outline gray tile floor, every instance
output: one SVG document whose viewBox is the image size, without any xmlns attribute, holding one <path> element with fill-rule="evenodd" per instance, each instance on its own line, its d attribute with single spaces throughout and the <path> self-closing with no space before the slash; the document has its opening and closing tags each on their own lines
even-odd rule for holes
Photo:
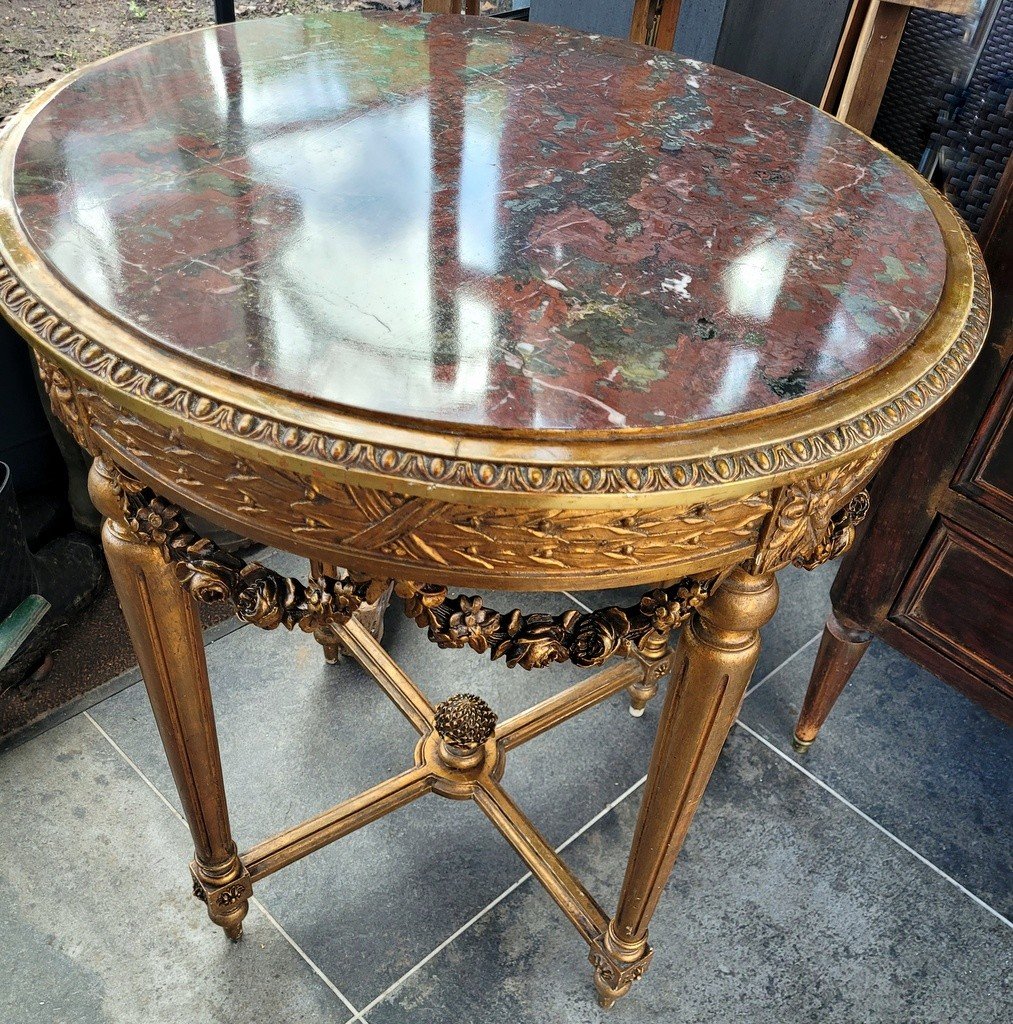
<svg viewBox="0 0 1013 1024">
<path fill-rule="evenodd" d="M 0 940 L 12 966 L 0 991 L 0 1020 L 15 1022 L 366 1022 L 370 1024 L 482 1024 L 494 1020 L 590 1024 L 594 1022 L 928 1022 L 996 1024 L 1013 1019 L 1013 794 L 1013 735 L 965 699 L 885 646 L 873 645 L 817 744 L 800 760 L 787 743 L 814 656 L 832 571 L 783 574 L 781 612 L 765 631 L 761 665 L 651 929 L 657 956 L 647 977 L 607 1016 L 594 1005 L 586 951 L 560 913 L 473 805 L 426 798 L 260 883 L 241 945 L 229 945 L 187 893 L 188 839 L 142 686 L 131 686 L 0 756 Z M 208 647 L 234 831 L 243 847 L 404 767 L 413 734 L 356 664 L 327 667 L 311 638 L 244 627 L 215 638 Z M 635 721 L 618 697 L 512 753 L 505 780 L 518 801 L 607 906 L 618 890 L 658 711 L 657 700 Z M 395 610 L 388 617 L 387 647 L 438 699 L 464 687 L 483 694 L 506 716 L 579 677 L 576 668 L 525 674 L 463 652 L 441 652 Z M 567 599 L 505 596 L 525 608 Z M 584 605 L 603 604 L 604 594 L 579 594 Z"/>
</svg>

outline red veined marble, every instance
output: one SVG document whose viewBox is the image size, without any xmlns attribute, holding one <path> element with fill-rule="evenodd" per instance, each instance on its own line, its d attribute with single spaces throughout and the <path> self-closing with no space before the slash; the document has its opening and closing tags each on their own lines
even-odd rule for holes
<svg viewBox="0 0 1013 1024">
<path fill-rule="evenodd" d="M 817 394 L 888 361 L 910 343 L 935 309 L 945 274 L 945 252 L 937 222 L 905 171 L 865 139 L 804 103 L 729 72 L 650 49 L 549 28 L 487 19 L 342 13 L 244 22 L 163 39 L 91 67 L 59 91 L 31 122 L 16 154 L 15 196 L 22 223 L 39 252 L 78 292 L 167 348 L 278 389 L 383 415 L 437 421 L 455 428 L 598 430 L 667 426 L 754 411 Z"/>
</svg>

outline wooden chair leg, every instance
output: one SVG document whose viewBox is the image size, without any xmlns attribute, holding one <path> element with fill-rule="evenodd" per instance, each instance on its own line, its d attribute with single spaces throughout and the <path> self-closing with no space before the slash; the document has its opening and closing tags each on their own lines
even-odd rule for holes
<svg viewBox="0 0 1013 1024">
<path fill-rule="evenodd" d="M 828 617 L 808 688 L 794 732 L 793 745 L 797 751 L 803 752 L 811 746 L 846 684 L 871 642 L 872 633 L 846 624 L 832 611 Z"/>
</svg>

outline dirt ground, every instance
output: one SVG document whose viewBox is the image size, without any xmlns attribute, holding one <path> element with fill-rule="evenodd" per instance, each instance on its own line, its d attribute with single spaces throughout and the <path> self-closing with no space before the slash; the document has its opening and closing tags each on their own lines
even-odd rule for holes
<svg viewBox="0 0 1013 1024">
<path fill-rule="evenodd" d="M 63 74 L 86 63 L 156 37 L 214 23 L 213 0 L 35 0 L 0 0 L 0 118 L 16 109 L 42 87 Z M 422 6 L 419 0 L 236 0 L 238 18 L 264 17 L 331 9 L 410 8 Z M 485 7 L 491 10 L 510 6 L 508 0 L 486 0 Z"/>
</svg>

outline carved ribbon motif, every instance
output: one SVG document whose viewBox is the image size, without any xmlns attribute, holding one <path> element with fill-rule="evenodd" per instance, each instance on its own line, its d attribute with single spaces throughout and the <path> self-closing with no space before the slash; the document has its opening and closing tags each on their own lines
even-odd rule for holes
<svg viewBox="0 0 1013 1024">
<path fill-rule="evenodd" d="M 627 656 L 654 644 L 681 624 L 710 596 L 718 577 L 706 579 L 687 578 L 645 594 L 637 604 L 626 608 L 610 607 L 591 612 L 567 611 L 561 614 L 501 612 L 485 607 L 480 596 L 449 595 L 445 586 L 396 581 L 394 591 L 404 600 L 406 613 L 428 631 L 429 639 L 446 649 L 469 647 L 479 653 L 490 653 L 493 660 L 504 657 L 508 665 L 530 669 L 568 660 L 579 666 L 599 666 L 614 655 Z M 388 581 L 349 576 L 346 580 L 314 575 L 306 584 L 224 550 L 188 527 L 179 508 L 123 475 L 120 479 L 126 522 L 137 536 L 158 547 L 188 593 L 201 602 L 231 600 L 240 619 L 268 630 L 281 626 L 313 633 L 346 623 L 361 606 L 375 603 L 385 591 Z"/>
<path fill-rule="evenodd" d="M 844 554 L 851 546 L 855 537 L 855 527 L 864 521 L 870 508 L 870 498 L 868 492 L 864 490 L 854 495 L 848 503 L 832 516 L 825 532 L 820 540 L 810 551 L 801 553 L 793 559 L 793 564 L 801 568 L 812 570 L 823 564 Z"/>
</svg>

